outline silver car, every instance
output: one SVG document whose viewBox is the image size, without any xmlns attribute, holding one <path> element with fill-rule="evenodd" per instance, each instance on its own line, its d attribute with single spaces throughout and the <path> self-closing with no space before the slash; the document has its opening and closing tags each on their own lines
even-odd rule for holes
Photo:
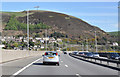
<svg viewBox="0 0 120 77">
<path fill-rule="evenodd" d="M 58 65 L 59 67 L 59 57 L 58 52 L 52 51 L 46 51 L 44 55 L 43 56 L 43 64 L 53 63 Z"/>
</svg>

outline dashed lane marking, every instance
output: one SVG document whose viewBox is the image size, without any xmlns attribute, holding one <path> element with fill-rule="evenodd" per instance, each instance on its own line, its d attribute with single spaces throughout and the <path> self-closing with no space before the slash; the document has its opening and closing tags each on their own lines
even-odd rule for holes
<svg viewBox="0 0 120 77">
<path fill-rule="evenodd" d="M 65 67 L 68 67 L 68 65 L 65 65 Z"/>
<path fill-rule="evenodd" d="M 77 73 L 76 76 L 78 77 L 82 77 Z"/>
</svg>

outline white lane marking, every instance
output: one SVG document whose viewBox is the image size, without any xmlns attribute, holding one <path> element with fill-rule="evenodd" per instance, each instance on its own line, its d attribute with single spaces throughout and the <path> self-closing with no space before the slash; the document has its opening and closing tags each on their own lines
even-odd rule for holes
<svg viewBox="0 0 120 77">
<path fill-rule="evenodd" d="M 75 74 L 78 76 L 79 76 L 79 74 Z"/>
<path fill-rule="evenodd" d="M 81 77 L 77 72 L 76 76 Z"/>
<path fill-rule="evenodd" d="M 40 58 L 36 60 L 24 67 L 15 73 L 14 72 L 13 76 L 16 75 L 17 75 L 23 71 L 27 68 L 29 67 L 34 63 L 40 60 L 41 59 L 43 58 Z"/>
<path fill-rule="evenodd" d="M 68 67 L 68 65 L 65 65 L 65 67 Z"/>
<path fill-rule="evenodd" d="M 76 76 L 81 77 L 80 74 L 77 73 Z"/>
<path fill-rule="evenodd" d="M 62 60 L 61 62 L 63 62 Z"/>
</svg>

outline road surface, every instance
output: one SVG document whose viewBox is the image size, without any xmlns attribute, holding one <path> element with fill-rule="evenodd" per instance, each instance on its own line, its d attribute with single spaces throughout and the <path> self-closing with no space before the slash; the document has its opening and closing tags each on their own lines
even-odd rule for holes
<svg viewBox="0 0 120 77">
<path fill-rule="evenodd" d="M 97 77 L 100 75 L 105 75 L 105 77 L 107 77 L 108 74 L 109 76 L 109 77 L 113 75 L 119 75 L 118 74 L 118 72 L 119 71 L 115 70 L 105 67 L 98 65 L 83 61 L 76 59 L 68 55 L 61 53 L 60 54 L 60 66 L 52 65 L 43 65 L 42 62 L 42 58 L 41 54 L 40 56 L 25 58 L 27 59 L 22 59 L 14 61 L 8 62 L 3 64 L 2 67 L 3 75 L 40 75 L 38 76 L 43 75 L 59 75 L 57 76 L 62 75 L 67 76 L 67 75 L 71 76 L 75 75 L 77 77 L 83 77 L 85 75 L 93 75 Z M 116 76 L 113 76 L 114 77 Z"/>
</svg>

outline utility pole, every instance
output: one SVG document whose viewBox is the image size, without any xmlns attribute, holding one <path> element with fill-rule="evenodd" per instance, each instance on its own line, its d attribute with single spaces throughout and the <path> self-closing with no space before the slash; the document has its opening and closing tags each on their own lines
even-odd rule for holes
<svg viewBox="0 0 120 77">
<path fill-rule="evenodd" d="M 84 44 L 82 42 L 82 51 L 84 51 Z"/>
<path fill-rule="evenodd" d="M 27 47 L 29 51 L 29 9 L 27 12 L 27 41 L 28 39 L 27 43 Z"/>
<path fill-rule="evenodd" d="M 96 31 L 95 32 L 95 44 L 96 52 L 98 52 L 97 46 L 97 42 Z"/>
</svg>

